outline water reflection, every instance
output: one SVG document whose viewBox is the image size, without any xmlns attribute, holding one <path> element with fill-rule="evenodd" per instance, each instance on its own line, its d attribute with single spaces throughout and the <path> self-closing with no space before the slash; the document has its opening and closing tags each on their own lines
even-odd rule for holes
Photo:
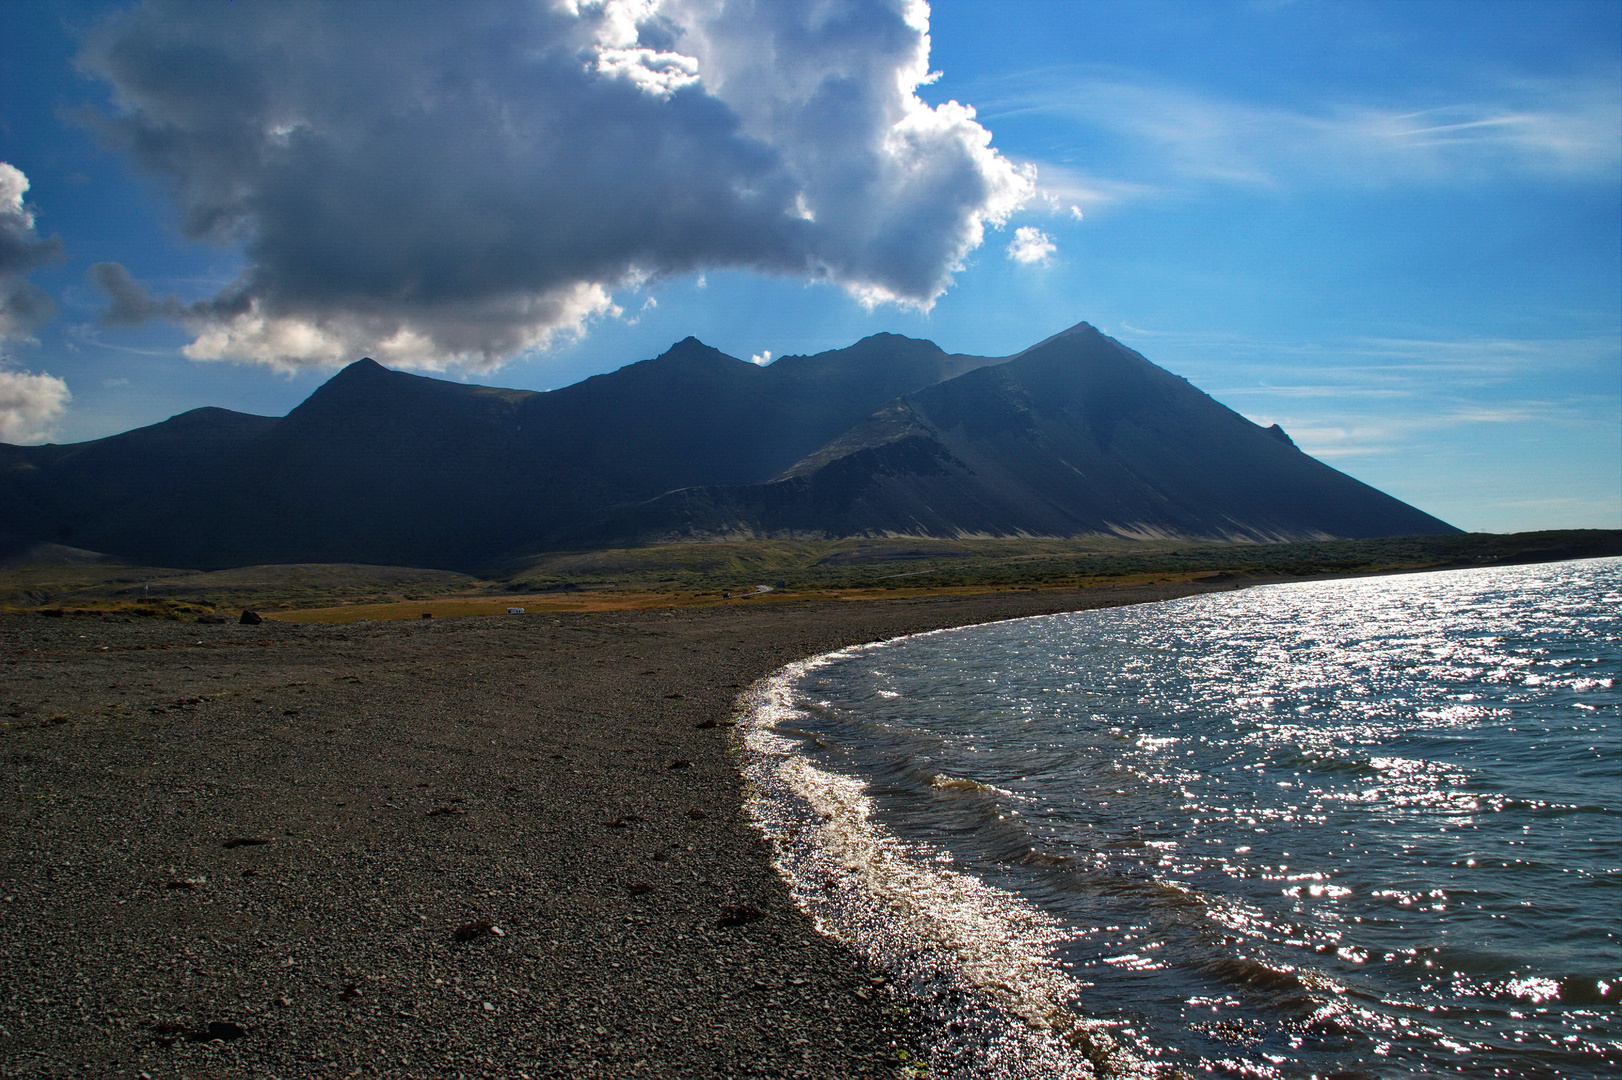
<svg viewBox="0 0 1622 1080">
<path fill-rule="evenodd" d="M 1036 904 L 1064 927 L 1051 953 L 1077 986 L 1084 1012 L 1105 1022 L 1146 1061 L 1217 1075 L 1303 1076 L 1356 1066 L 1377 1075 L 1616 1075 L 1622 1068 L 1618 907 L 1622 897 L 1622 757 L 1618 752 L 1618 624 L 1622 563 L 1607 561 L 1288 586 L 923 636 L 849 654 L 817 668 L 801 689 L 820 703 L 802 722 L 819 737 L 800 751 L 816 766 L 864 779 L 877 822 L 915 850 Z"/>
</svg>

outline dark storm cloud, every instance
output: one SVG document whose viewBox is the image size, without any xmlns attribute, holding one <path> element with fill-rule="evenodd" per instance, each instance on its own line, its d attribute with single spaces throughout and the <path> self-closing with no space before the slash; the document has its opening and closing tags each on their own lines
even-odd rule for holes
<svg viewBox="0 0 1622 1080">
<path fill-rule="evenodd" d="M 95 121 L 109 139 L 171 185 L 187 236 L 242 246 L 246 266 L 232 287 L 190 306 L 148 297 L 120 268 L 98 267 L 96 277 L 114 299 L 110 319 L 180 318 L 197 334 L 188 355 L 294 366 L 338 364 L 365 350 L 387 361 L 421 367 L 492 366 L 615 309 L 613 289 L 707 268 L 734 267 L 837 283 L 866 302 L 931 303 L 988 222 L 1000 222 L 1030 191 L 1030 182 L 989 148 L 989 135 L 962 106 L 926 107 L 911 91 L 927 74 L 926 6 L 904 0 L 853 0 L 815 5 L 697 0 L 458 4 L 198 4 L 153 0 L 109 21 L 90 39 L 80 63 L 115 87 L 117 110 Z"/>
</svg>

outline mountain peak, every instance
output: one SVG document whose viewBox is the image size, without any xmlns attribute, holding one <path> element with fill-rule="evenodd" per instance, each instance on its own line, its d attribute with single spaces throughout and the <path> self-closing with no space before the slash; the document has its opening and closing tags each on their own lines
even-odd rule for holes
<svg viewBox="0 0 1622 1080">
<path fill-rule="evenodd" d="M 1051 336 L 1032 348 L 1037 348 L 1050 342 L 1072 338 L 1103 338 L 1107 337 L 1096 327 L 1084 320 Z"/>
<path fill-rule="evenodd" d="M 356 386 L 374 383 L 383 378 L 396 373 L 367 356 L 347 365 L 330 378 L 321 389 L 330 386 Z"/>
<path fill-rule="evenodd" d="M 1281 425 L 1275 422 L 1266 431 L 1269 435 L 1293 448 L 1297 446 Z"/>
<path fill-rule="evenodd" d="M 368 357 L 356 361 L 344 367 L 315 390 L 308 398 L 289 413 L 289 418 L 303 417 L 333 409 L 346 410 L 358 407 L 385 408 L 384 402 L 391 401 L 409 384 L 432 384 L 438 381 L 387 368 Z"/>
<path fill-rule="evenodd" d="M 349 376 L 373 376 L 391 371 L 370 357 L 364 357 L 342 368 L 336 377 Z"/>
<path fill-rule="evenodd" d="M 677 342 L 655 359 L 664 362 L 685 362 L 725 360 L 730 361 L 735 359 L 693 336 L 689 336 Z"/>
<path fill-rule="evenodd" d="M 1062 330 L 1014 355 L 1018 357 L 1039 352 L 1049 346 L 1060 343 L 1081 344 L 1089 342 L 1106 341 L 1118 345 L 1090 323 L 1082 321 L 1066 329 Z"/>
</svg>

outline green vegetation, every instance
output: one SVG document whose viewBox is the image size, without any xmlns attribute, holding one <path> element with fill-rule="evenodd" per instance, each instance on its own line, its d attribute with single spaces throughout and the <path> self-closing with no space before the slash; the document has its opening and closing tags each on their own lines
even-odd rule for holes
<svg viewBox="0 0 1622 1080">
<path fill-rule="evenodd" d="M 514 591 L 613 586 L 684 592 L 740 591 L 762 583 L 790 590 L 1077 586 L 1130 577 L 1289 577 L 1487 565 L 1622 553 L 1622 531 L 1573 530 L 1507 535 L 1475 534 L 1263 544 L 1226 544 L 1165 540 L 1008 538 L 949 540 L 901 537 L 823 541 L 753 540 L 666 544 L 616 550 L 540 555 L 504 575 Z"/>
<path fill-rule="evenodd" d="M 500 586 L 465 575 L 428 569 L 332 564 L 305 564 L 261 566 L 209 572 L 144 567 L 109 561 L 90 565 L 36 565 L 0 568 L 0 608 L 108 617 L 211 618 L 223 612 L 233 616 L 243 608 L 270 611 L 343 604 L 400 602 L 466 594 Z"/>
<path fill-rule="evenodd" d="M 748 540 L 663 544 L 613 550 L 541 554 L 483 577 L 427 569 L 337 564 L 272 565 L 208 572 L 140 567 L 112 562 L 0 567 L 0 608 L 50 615 L 217 620 L 245 608 L 268 612 L 367 606 L 379 617 L 417 617 L 433 603 L 440 614 L 483 614 L 504 609 L 504 598 L 528 595 L 562 610 L 700 603 L 753 594 L 758 586 L 770 586 L 774 595 L 835 594 L 851 597 L 992 589 L 1081 587 L 1118 582 L 1185 580 L 1262 580 L 1509 564 L 1622 554 L 1622 531 L 1572 530 L 1504 535 L 1474 534 L 1263 544 L 1228 544 L 1166 540 L 1008 538 L 951 540 L 911 537 L 859 538 L 832 541 Z"/>
</svg>

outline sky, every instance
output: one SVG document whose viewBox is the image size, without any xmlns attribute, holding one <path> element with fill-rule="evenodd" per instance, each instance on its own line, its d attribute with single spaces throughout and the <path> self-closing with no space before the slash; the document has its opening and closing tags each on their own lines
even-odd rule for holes
<svg viewBox="0 0 1622 1080">
<path fill-rule="evenodd" d="M 747 361 L 839 348 L 877 331 L 929 338 L 950 351 L 1002 357 L 1086 320 L 1260 424 L 1280 423 L 1307 453 L 1469 531 L 1622 526 L 1622 2 L 1021 0 L 545 0 L 490 4 L 35 2 L 0 8 L 0 442 L 93 440 L 205 405 L 280 416 L 359 356 L 438 377 L 544 390 L 656 355 L 689 334 Z"/>
</svg>

